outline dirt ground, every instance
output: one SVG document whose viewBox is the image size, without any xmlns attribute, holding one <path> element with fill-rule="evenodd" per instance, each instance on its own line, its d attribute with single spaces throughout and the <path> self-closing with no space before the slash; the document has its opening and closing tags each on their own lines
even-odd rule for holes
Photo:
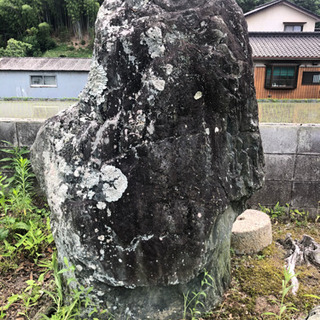
<svg viewBox="0 0 320 320">
<path fill-rule="evenodd" d="M 279 303 L 281 296 L 285 251 L 277 241 L 279 239 L 285 240 L 286 234 L 291 233 L 293 239 L 301 240 L 304 234 L 308 234 L 320 244 L 319 223 L 297 224 L 298 223 L 281 224 L 275 223 L 273 227 L 273 243 L 261 252 L 251 256 L 240 256 L 232 255 L 232 281 L 229 290 L 225 292 L 222 303 L 211 312 L 204 315 L 202 319 L 210 320 L 223 319 L 255 320 L 264 319 L 276 319 L 275 316 L 263 316 L 263 312 L 279 312 Z M 320 304 L 320 300 L 306 296 L 306 294 L 320 295 L 320 271 L 312 266 L 303 265 L 296 268 L 300 285 L 298 293 L 294 297 L 290 292 L 285 299 L 285 305 L 291 303 L 298 311 L 287 311 L 281 319 L 303 320 L 315 305 Z M 14 270 L 5 270 L 3 263 L 0 275 L 0 306 L 4 306 L 11 295 L 23 292 L 26 287 L 26 281 L 32 279 L 36 280 L 44 270 L 32 262 L 22 257 Z M 22 302 L 14 302 L 8 310 L 6 316 L 0 315 L 0 319 L 17 320 L 38 319 L 39 311 L 49 300 L 44 293 L 38 303 L 26 310 Z M 47 273 L 44 279 L 43 287 L 51 287 L 53 279 L 52 274 Z M 48 248 L 47 252 L 42 258 L 44 262 L 50 258 L 52 249 Z M 27 312 L 29 318 L 21 314 Z"/>
<path fill-rule="evenodd" d="M 311 236 L 316 242 L 320 243 L 319 223 L 311 223 L 305 224 L 289 223 L 287 224 L 273 224 L 273 241 L 271 245 L 258 254 L 250 256 L 239 256 L 233 255 L 232 260 L 232 280 L 230 288 L 225 294 L 223 302 L 219 305 L 207 319 L 231 319 L 252 320 L 269 319 L 273 320 L 277 318 L 273 316 L 262 315 L 266 312 L 271 312 L 279 314 L 279 303 L 281 298 L 282 282 L 284 278 L 284 271 L 286 252 L 282 246 L 278 243 L 278 240 L 284 240 L 287 234 L 291 234 L 293 239 L 297 240 L 301 240 L 304 234 Z M 311 265 L 302 265 L 296 267 L 296 272 L 299 283 L 299 289 L 296 297 L 289 292 L 284 301 L 288 307 L 293 307 L 298 310 L 286 311 L 281 319 L 303 320 L 314 306 L 320 305 L 320 300 L 305 295 L 311 294 L 320 297 L 320 270 Z"/>
</svg>

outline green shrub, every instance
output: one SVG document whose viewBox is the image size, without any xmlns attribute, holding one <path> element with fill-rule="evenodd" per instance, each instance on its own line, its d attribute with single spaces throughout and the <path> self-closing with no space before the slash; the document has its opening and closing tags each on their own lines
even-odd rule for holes
<svg viewBox="0 0 320 320">
<path fill-rule="evenodd" d="M 52 49 L 56 47 L 56 45 L 55 41 L 51 38 L 50 31 L 50 26 L 48 23 L 44 22 L 38 25 L 38 29 L 37 38 L 40 48 L 41 51 L 44 52 L 47 50 L 48 50 Z"/>
<path fill-rule="evenodd" d="M 28 50 L 32 50 L 32 46 L 31 44 L 16 40 L 12 38 L 8 40 L 7 45 L 5 49 L 0 50 L 0 56 L 15 57 L 23 57 L 27 56 Z"/>
</svg>

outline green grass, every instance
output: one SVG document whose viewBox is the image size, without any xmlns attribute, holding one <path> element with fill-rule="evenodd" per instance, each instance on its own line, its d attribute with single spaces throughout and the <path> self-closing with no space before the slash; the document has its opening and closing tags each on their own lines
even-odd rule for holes
<svg viewBox="0 0 320 320">
<path fill-rule="evenodd" d="M 56 57 L 63 57 L 82 58 L 91 58 L 92 56 L 92 48 L 81 48 L 77 49 L 71 45 L 65 44 L 61 44 L 56 47 L 56 48 L 49 50 L 44 53 L 43 57 L 55 58 Z"/>
<path fill-rule="evenodd" d="M 308 103 L 304 102 L 259 102 L 259 119 L 261 123 L 309 123 L 320 124 L 320 101 L 318 102 L 312 102 Z"/>
</svg>

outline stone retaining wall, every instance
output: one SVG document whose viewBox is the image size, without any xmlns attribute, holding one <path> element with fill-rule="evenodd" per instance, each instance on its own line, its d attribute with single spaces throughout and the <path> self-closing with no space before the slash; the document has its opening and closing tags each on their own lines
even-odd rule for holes
<svg viewBox="0 0 320 320">
<path fill-rule="evenodd" d="M 308 210 L 313 217 L 320 213 L 319 203 L 320 199 L 320 125 L 313 125 L 307 124 L 303 125 L 287 124 L 261 124 L 260 127 L 265 155 L 266 167 L 266 177 L 265 186 L 252 197 L 249 202 L 249 206 L 256 207 L 258 203 L 265 206 L 273 206 L 279 201 L 282 206 L 288 204 L 293 208 Z M 20 121 L 16 119 L 10 120 L 0 120 L 0 148 L 8 147 L 2 140 L 7 141 L 17 146 L 31 146 L 43 121 Z M 1 151 L 0 157 L 5 156 Z"/>
</svg>

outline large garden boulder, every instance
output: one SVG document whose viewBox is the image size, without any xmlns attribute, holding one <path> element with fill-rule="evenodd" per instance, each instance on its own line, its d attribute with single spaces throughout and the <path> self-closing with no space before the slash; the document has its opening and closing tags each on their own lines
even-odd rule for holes
<svg viewBox="0 0 320 320">
<path fill-rule="evenodd" d="M 193 292 L 207 292 L 205 306 L 208 310 L 219 301 L 230 280 L 229 250 L 232 224 L 237 215 L 241 213 L 245 202 L 261 184 L 263 158 L 258 123 L 257 105 L 253 83 L 251 53 L 245 22 L 240 9 L 233 0 L 108 0 L 103 3 L 98 14 L 94 52 L 88 83 L 77 104 L 48 120 L 40 130 L 32 149 L 32 165 L 47 196 L 52 213 L 52 227 L 60 262 L 65 258 L 75 266 L 74 277 L 79 284 L 94 288 L 90 295 L 102 308 L 107 307 L 117 319 L 181 319 L 185 294 Z M 204 272 L 210 275 L 210 286 L 200 287 Z"/>
</svg>

